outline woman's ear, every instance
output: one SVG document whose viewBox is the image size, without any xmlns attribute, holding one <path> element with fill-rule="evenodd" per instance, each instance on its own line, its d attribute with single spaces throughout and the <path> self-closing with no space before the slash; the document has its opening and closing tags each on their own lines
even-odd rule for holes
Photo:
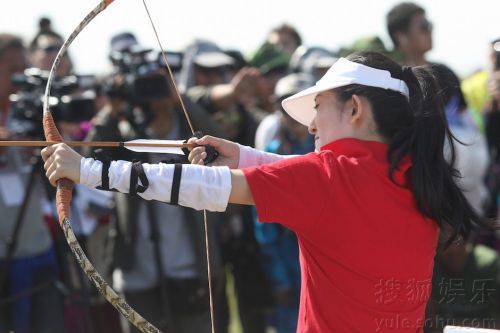
<svg viewBox="0 0 500 333">
<path fill-rule="evenodd" d="M 350 123 L 353 124 L 359 121 L 362 117 L 365 111 L 364 108 L 363 104 L 359 96 L 357 95 L 352 95 L 351 99 L 352 107 L 352 112 L 351 116 Z"/>
</svg>

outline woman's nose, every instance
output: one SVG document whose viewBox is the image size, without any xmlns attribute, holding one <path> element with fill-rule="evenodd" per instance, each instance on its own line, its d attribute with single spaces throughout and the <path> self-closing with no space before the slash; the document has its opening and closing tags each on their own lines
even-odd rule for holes
<svg viewBox="0 0 500 333">
<path fill-rule="evenodd" d="M 313 135 L 315 134 L 317 130 L 315 125 L 315 121 L 313 120 L 308 127 L 308 130 L 309 134 Z"/>
</svg>

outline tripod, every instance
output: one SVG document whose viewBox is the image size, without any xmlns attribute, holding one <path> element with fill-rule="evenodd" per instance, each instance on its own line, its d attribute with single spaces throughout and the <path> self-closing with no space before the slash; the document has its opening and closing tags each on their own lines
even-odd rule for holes
<svg viewBox="0 0 500 333">
<path fill-rule="evenodd" d="M 2 269 L 0 271 L 0 290 L 2 290 L 8 278 L 11 263 L 16 250 L 20 232 L 23 225 L 24 219 L 31 196 L 35 182 L 35 178 L 38 172 L 43 166 L 43 160 L 39 156 L 32 165 L 27 184 L 26 184 L 22 203 L 18 212 L 14 226 L 11 234 L 7 241 L 6 247 L 7 249 Z"/>
<path fill-rule="evenodd" d="M 33 222 L 26 218 L 26 213 L 30 209 L 32 200 L 37 200 L 33 193 L 41 180 L 49 201 L 53 196 L 54 192 L 47 179 L 42 173 L 44 161 L 39 157 L 32 156 L 30 170 L 24 187 L 24 191 L 21 204 L 15 218 L 12 230 L 6 242 L 6 254 L 0 265 L 0 290 L 7 291 L 14 267 L 15 256 L 22 238 L 22 231 L 24 227 L 29 227 L 25 224 Z M 56 288 L 61 295 L 67 296 L 69 292 L 67 286 L 70 279 L 64 269 L 64 255 L 60 255 L 65 250 L 59 246 L 54 238 L 55 261 L 59 261 L 61 269 L 61 278 L 55 275 L 43 281 L 27 286 L 23 289 L 12 294 L 8 292 L 5 298 L 0 299 L 0 306 L 4 307 L 21 300 L 26 297 L 32 297 L 48 288 Z M 86 300 L 85 304 L 90 303 Z"/>
</svg>

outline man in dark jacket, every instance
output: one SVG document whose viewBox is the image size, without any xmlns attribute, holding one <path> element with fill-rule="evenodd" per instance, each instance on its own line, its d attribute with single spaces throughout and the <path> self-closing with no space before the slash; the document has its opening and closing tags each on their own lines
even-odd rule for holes
<svg viewBox="0 0 500 333">
<path fill-rule="evenodd" d="M 207 273 L 204 240 L 203 215 L 190 209 L 153 202 L 148 202 L 137 197 L 115 194 L 116 211 L 115 266 L 113 281 L 116 288 L 122 291 L 130 305 L 161 330 L 179 332 L 198 332 L 209 331 L 210 326 Z M 132 120 L 125 120 L 124 111 L 129 105 L 123 98 L 111 95 L 108 104 L 98 114 L 94 120 L 88 139 L 96 141 L 126 140 L 138 137 L 156 139 L 187 139 L 192 135 L 179 105 L 176 95 L 171 89 L 168 94 L 151 100 L 144 104 L 139 111 L 147 114 L 146 118 L 151 119 L 145 126 L 139 126 Z M 218 127 L 203 110 L 184 96 L 184 102 L 196 129 L 211 134 L 220 135 Z M 131 154 L 125 150 L 110 150 L 104 152 L 107 157 L 116 158 L 137 159 L 154 162 L 176 158 L 187 162 L 186 158 L 173 155 L 144 154 L 140 156 Z M 209 230 L 212 270 L 212 279 L 217 281 L 221 276 L 218 251 L 212 230 L 216 223 L 208 223 Z M 131 332 L 138 332 L 133 327 Z M 212 219 L 216 216 L 208 215 Z"/>
</svg>

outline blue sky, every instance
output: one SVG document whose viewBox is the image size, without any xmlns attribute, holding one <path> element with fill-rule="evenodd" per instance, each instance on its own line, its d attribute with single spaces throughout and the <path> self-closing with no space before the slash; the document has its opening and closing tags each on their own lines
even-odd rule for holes
<svg viewBox="0 0 500 333">
<path fill-rule="evenodd" d="M 307 1 L 287 0 L 255 0 L 251 1 L 223 0 L 208 1 L 194 0 L 171 1 L 165 0 L 147 0 L 163 43 L 167 49 L 180 50 L 196 36 L 212 40 L 223 47 L 237 48 L 249 54 L 262 42 L 268 30 L 279 23 L 287 22 L 296 26 L 302 35 L 306 45 L 321 45 L 334 50 L 358 37 L 375 34 L 381 36 L 390 46 L 385 27 L 385 13 L 398 1 L 392 0 Z M 486 64 L 487 42 L 500 35 L 500 0 L 459 1 L 455 0 L 424 0 L 417 2 L 427 9 L 429 19 L 434 23 L 434 49 L 428 57 L 433 60 L 447 63 L 461 75 L 466 75 Z M 109 39 L 113 34 L 126 30 L 134 32 L 145 46 L 156 47 L 153 33 L 142 5 L 142 0 L 117 0 L 92 23 L 75 42 L 70 51 L 79 72 L 85 73 L 102 72 L 108 69 L 107 55 Z M 43 15 L 51 17 L 56 30 L 65 35 L 69 34 L 86 13 L 97 4 L 97 0 L 17 0 L 4 2 L 0 16 L 0 31 L 15 33 L 29 40 L 36 31 L 38 18 Z"/>
</svg>

